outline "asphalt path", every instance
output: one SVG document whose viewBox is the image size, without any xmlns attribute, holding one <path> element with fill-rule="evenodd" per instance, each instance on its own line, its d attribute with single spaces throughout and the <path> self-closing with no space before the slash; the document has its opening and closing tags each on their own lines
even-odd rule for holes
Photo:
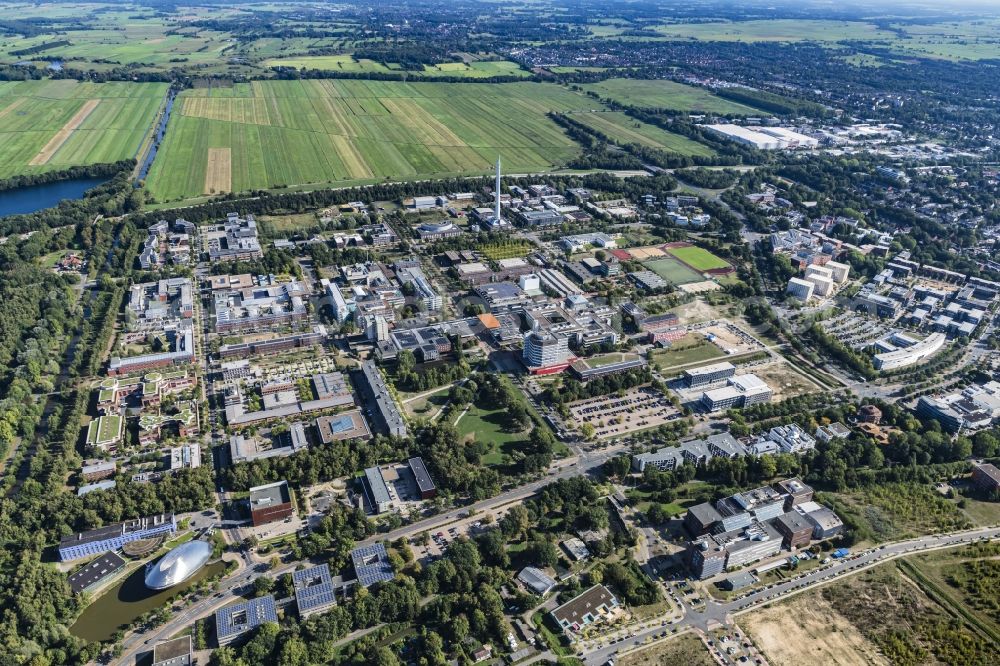
<svg viewBox="0 0 1000 666">
<path fill-rule="evenodd" d="M 237 597 L 250 591 L 256 578 L 266 575 L 276 578 L 284 573 L 294 571 L 299 562 L 291 562 L 273 570 L 253 561 L 246 552 L 240 552 L 240 569 L 221 581 L 217 593 L 185 608 L 165 624 L 144 632 L 133 633 L 124 638 L 122 655 L 113 664 L 134 664 L 141 654 L 150 650 L 157 642 L 173 637 L 191 623 L 237 601 Z M 513 503 L 524 501 L 543 487 L 558 480 L 587 474 L 595 470 L 610 458 L 618 454 L 625 447 L 617 446 L 594 452 L 584 452 L 570 459 L 559 468 L 537 480 L 502 493 L 492 498 L 421 520 L 386 533 L 380 533 L 358 543 L 358 547 L 383 541 L 408 538 L 421 532 L 440 528 L 468 517 L 472 513 L 480 513 Z M 238 528 L 230 527 L 238 535 Z M 239 547 L 238 540 L 233 546 Z"/>
<path fill-rule="evenodd" d="M 1000 537 L 1000 528 L 992 527 L 919 538 L 878 547 L 835 561 L 821 569 L 814 570 L 787 581 L 727 602 L 708 601 L 698 610 L 689 610 L 684 618 L 672 624 L 666 622 L 635 632 L 632 636 L 613 644 L 601 646 L 583 655 L 584 664 L 595 666 L 604 665 L 615 655 L 662 640 L 668 640 L 674 635 L 688 629 L 707 631 L 712 627 L 726 625 L 735 616 L 786 598 L 793 594 L 812 589 L 845 575 L 851 575 L 876 564 L 915 552 L 952 547 L 984 538 L 993 539 Z"/>
</svg>

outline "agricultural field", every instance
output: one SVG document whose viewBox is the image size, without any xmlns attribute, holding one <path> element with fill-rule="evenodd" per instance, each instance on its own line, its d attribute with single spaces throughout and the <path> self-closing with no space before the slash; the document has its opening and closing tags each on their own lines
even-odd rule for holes
<svg viewBox="0 0 1000 666">
<path fill-rule="evenodd" d="M 897 35 L 887 30 L 881 30 L 875 24 L 861 21 L 804 20 L 796 19 L 780 19 L 776 20 L 759 20 L 732 22 L 725 21 L 664 25 L 653 29 L 669 39 L 693 39 L 704 41 L 775 42 L 799 42 L 803 41 L 834 42 L 845 40 L 893 40 Z"/>
<path fill-rule="evenodd" d="M 164 141 L 147 180 L 147 188 L 158 201 L 179 201 L 213 193 L 330 184 L 353 184 L 423 177 L 487 174 L 500 154 L 506 172 L 538 172 L 559 167 L 579 153 L 578 145 L 544 114 L 550 111 L 566 112 L 595 106 L 592 99 L 557 86 L 539 83 L 477 84 L 344 80 L 305 80 L 301 81 L 264 81 L 184 91 L 179 97 Z M 230 183 L 208 176 L 211 149 L 229 149 Z"/>
<path fill-rule="evenodd" d="M 75 166 L 112 162 L 134 157 L 150 127 L 167 91 L 167 85 L 156 83 L 81 83 L 71 80 L 0 82 L 0 179 L 20 174 L 50 171 Z"/>
<path fill-rule="evenodd" d="M 263 62 L 266 67 L 276 67 L 280 66 L 298 69 L 302 68 L 345 72 L 400 73 L 404 71 L 395 62 L 388 65 L 366 59 L 356 60 L 348 54 L 326 56 L 302 56 L 273 59 Z M 527 77 L 531 74 L 512 61 L 475 61 L 471 62 L 447 62 L 434 65 L 425 65 L 423 71 L 406 71 L 407 76 L 418 78 L 423 77 L 449 76 L 473 79 L 497 76 L 510 76 Z"/>
<path fill-rule="evenodd" d="M 708 90 L 668 80 L 608 79 L 598 83 L 588 84 L 581 86 L 586 90 L 595 92 L 602 97 L 633 106 L 650 109 L 659 108 L 700 113 L 714 113 L 738 115 L 760 115 L 761 111 L 750 106 L 730 101 L 715 95 Z"/>
<path fill-rule="evenodd" d="M 697 271 L 705 272 L 713 270 L 731 268 L 730 264 L 724 260 L 716 256 L 707 250 L 694 246 L 686 246 L 682 247 L 668 247 L 665 251 Z"/>
<path fill-rule="evenodd" d="M 625 144 L 632 143 L 684 155 L 709 157 L 716 154 L 711 148 L 688 138 L 633 119 L 621 112 L 573 113 L 572 119 L 609 137 L 614 141 Z"/>
<path fill-rule="evenodd" d="M 674 285 L 680 285 L 693 283 L 702 281 L 704 279 L 702 275 L 694 271 L 675 258 L 668 256 L 643 262 L 644 266 L 664 279 Z"/>
<path fill-rule="evenodd" d="M 109 69 L 115 66 L 133 64 L 163 70 L 181 66 L 198 65 L 207 66 L 220 64 L 235 46 L 227 33 L 189 27 L 190 21 L 135 7 L 123 9 L 110 5 L 107 11 L 86 13 L 79 7 L 66 5 L 46 11 L 40 6 L 22 5 L 25 18 L 45 17 L 63 19 L 71 17 L 84 23 L 85 28 L 64 32 L 55 30 L 30 37 L 6 34 L 0 41 L 0 63 L 15 63 L 25 57 L 12 52 L 52 45 L 26 57 L 65 61 L 77 68 Z M 4 18 L 13 19 L 17 14 L 17 8 L 4 6 Z M 71 11 L 69 16 L 52 13 L 61 9 Z M 202 15 L 207 17 L 211 14 L 206 11 Z"/>
</svg>

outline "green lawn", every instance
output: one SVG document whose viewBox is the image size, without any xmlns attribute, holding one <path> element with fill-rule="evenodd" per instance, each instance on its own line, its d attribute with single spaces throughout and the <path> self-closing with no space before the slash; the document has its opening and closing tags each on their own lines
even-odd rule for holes
<svg viewBox="0 0 1000 666">
<path fill-rule="evenodd" d="M 134 157 L 150 127 L 167 91 L 167 84 L 114 82 L 108 83 L 81 83 L 71 80 L 0 82 L 0 178 L 63 169 L 68 167 L 111 162 Z"/>
<path fill-rule="evenodd" d="M 651 352 L 650 362 L 666 370 L 670 368 L 703 361 L 709 361 L 725 356 L 724 352 L 717 346 L 698 333 L 689 333 L 676 341 L 668 348 Z"/>
<path fill-rule="evenodd" d="M 617 79 L 610 79 L 597 83 L 583 85 L 584 89 L 595 92 L 602 97 L 641 108 L 658 108 L 705 113 L 718 113 L 740 115 L 759 115 L 761 111 L 752 107 L 724 99 L 703 88 L 683 84 L 667 80 Z"/>
<path fill-rule="evenodd" d="M 638 358 L 637 354 L 615 353 L 607 354 L 596 356 L 585 359 L 587 365 L 592 368 L 596 368 Z"/>
<path fill-rule="evenodd" d="M 257 81 L 221 88 L 186 90 L 179 96 L 169 130 L 147 180 L 147 189 L 161 202 L 193 199 L 211 192 L 280 188 L 482 174 L 490 173 L 499 154 L 506 172 L 532 172 L 559 168 L 580 152 L 579 146 L 545 115 L 550 111 L 564 112 L 594 108 L 594 100 L 556 85 L 530 82 L 502 84 L 335 80 L 301 80 L 297 81 Z"/>
<path fill-rule="evenodd" d="M 618 143 L 626 144 L 631 143 L 684 155 L 709 157 L 716 154 L 711 148 L 688 138 L 636 120 L 621 112 L 597 112 L 595 113 L 577 113 L 570 116 L 573 120 L 602 133 Z"/>
<path fill-rule="evenodd" d="M 487 443 L 491 445 L 491 451 L 483 457 L 483 464 L 494 466 L 503 464 L 506 452 L 517 444 L 526 441 L 528 431 L 524 431 L 515 433 L 506 431 L 508 423 L 506 412 L 500 409 L 489 410 L 473 405 L 458 421 L 456 427 L 461 437 Z"/>
<path fill-rule="evenodd" d="M 693 268 L 700 271 L 706 271 L 716 269 L 730 268 L 730 264 L 707 250 L 694 246 L 669 248 L 668 247 L 667 252 Z"/>
<path fill-rule="evenodd" d="M 644 266 L 672 284 L 679 285 L 703 281 L 704 277 L 700 274 L 692 270 L 674 258 L 668 256 L 643 262 Z"/>
</svg>

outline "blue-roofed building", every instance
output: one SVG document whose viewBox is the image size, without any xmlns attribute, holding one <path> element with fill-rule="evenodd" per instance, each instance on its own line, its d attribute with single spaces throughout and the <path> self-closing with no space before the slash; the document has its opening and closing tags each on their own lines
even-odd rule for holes
<svg viewBox="0 0 1000 666">
<path fill-rule="evenodd" d="M 394 579 L 394 572 L 388 558 L 384 544 L 376 542 L 376 544 L 355 549 L 351 554 L 352 560 L 359 583 L 366 588 L 377 583 Z"/>
<path fill-rule="evenodd" d="M 316 419 L 315 425 L 322 444 L 330 444 L 337 441 L 367 439 L 371 437 L 370 431 L 360 411 L 355 410 L 341 413 L 330 416 L 322 416 Z"/>
<path fill-rule="evenodd" d="M 323 612 L 337 604 L 328 564 L 323 564 L 306 569 L 295 571 L 292 575 L 295 597 L 300 617 L 305 618 L 317 613 Z"/>
<path fill-rule="evenodd" d="M 228 645 L 241 636 L 265 623 L 278 621 L 275 605 L 275 601 L 273 595 L 268 595 L 247 600 L 223 608 L 216 611 L 216 621 L 217 639 L 220 646 Z"/>
</svg>

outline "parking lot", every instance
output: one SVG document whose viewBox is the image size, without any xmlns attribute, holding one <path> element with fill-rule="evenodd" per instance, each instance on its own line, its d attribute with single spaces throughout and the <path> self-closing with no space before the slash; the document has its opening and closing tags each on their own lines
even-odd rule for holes
<svg viewBox="0 0 1000 666">
<path fill-rule="evenodd" d="M 447 527 L 442 527 L 429 531 L 426 546 L 420 543 L 422 539 L 420 535 L 414 537 L 409 541 L 416 559 L 425 565 L 439 558 L 451 543 L 461 537 L 471 538 L 487 529 L 506 515 L 507 508 L 503 507 L 487 514 L 475 515 Z"/>
<path fill-rule="evenodd" d="M 821 322 L 821 326 L 825 332 L 834 337 L 842 344 L 856 351 L 873 344 L 875 340 L 885 337 L 892 333 L 894 329 L 875 319 L 866 316 L 848 312 Z"/>
<path fill-rule="evenodd" d="M 674 407 L 666 396 L 651 387 L 641 387 L 629 391 L 620 397 L 616 395 L 596 397 L 575 402 L 568 405 L 571 415 L 571 421 L 578 425 L 589 423 L 595 428 L 595 438 L 599 439 L 619 436 L 634 431 L 655 427 L 680 418 L 680 411 Z"/>
<path fill-rule="evenodd" d="M 769 662 L 740 628 L 734 625 L 720 629 L 711 631 L 705 638 L 706 642 L 713 657 L 720 663 L 726 665 L 752 664 L 765 665 Z"/>
</svg>

